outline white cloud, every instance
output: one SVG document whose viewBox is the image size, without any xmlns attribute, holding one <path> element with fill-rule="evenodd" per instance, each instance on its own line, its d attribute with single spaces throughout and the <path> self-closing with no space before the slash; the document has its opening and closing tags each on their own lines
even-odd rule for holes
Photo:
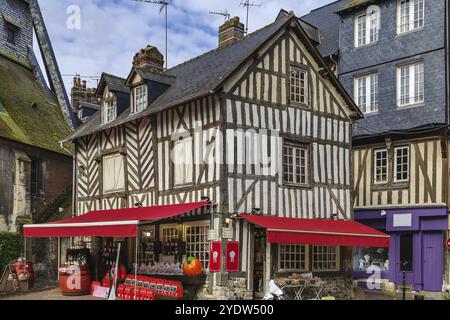
<svg viewBox="0 0 450 320">
<path fill-rule="evenodd" d="M 157 46 L 163 54 L 165 47 L 164 14 L 159 14 L 159 6 L 130 0 L 39 0 L 60 69 L 63 75 L 78 74 L 92 76 L 107 72 L 126 77 L 131 68 L 132 58 L 137 51 L 149 44 Z M 223 17 L 209 14 L 209 11 L 219 11 L 228 10 L 232 16 L 239 16 L 244 23 L 247 11 L 240 4 L 241 0 L 169 0 L 170 4 L 169 9 L 169 67 L 178 64 L 212 49 L 217 46 L 217 29 L 224 21 Z M 273 22 L 281 8 L 292 10 L 300 16 L 319 6 L 332 2 L 332 0 L 263 0 L 261 8 L 252 8 L 250 14 L 249 31 L 251 32 Z M 69 17 L 65 10 L 72 5 L 80 6 L 81 12 L 81 30 L 67 29 L 66 22 Z M 67 91 L 70 91 L 72 78 L 64 77 Z M 90 86 L 96 86 L 96 81 L 86 78 Z"/>
</svg>

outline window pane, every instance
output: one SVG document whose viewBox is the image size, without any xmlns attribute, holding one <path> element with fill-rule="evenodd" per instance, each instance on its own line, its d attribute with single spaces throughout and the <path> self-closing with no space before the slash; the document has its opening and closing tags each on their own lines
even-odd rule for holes
<svg viewBox="0 0 450 320">
<path fill-rule="evenodd" d="M 332 246 L 312 246 L 313 253 L 312 251 L 312 256 L 313 262 L 312 260 L 313 271 L 334 271 L 338 269 L 339 250 L 338 247 Z"/>
<path fill-rule="evenodd" d="M 283 148 L 283 178 L 285 182 L 289 183 L 300 184 L 304 185 L 308 183 L 307 164 L 307 148 L 298 146 L 286 145 Z"/>
<path fill-rule="evenodd" d="M 279 244 L 279 271 L 302 271 L 306 269 L 306 246 L 302 245 Z"/>
<path fill-rule="evenodd" d="M 374 175 L 375 175 L 374 179 L 375 183 L 383 183 L 387 182 L 388 178 L 387 154 L 387 150 L 376 150 L 375 153 L 375 163 L 374 168 L 375 172 Z"/>
<path fill-rule="evenodd" d="M 290 72 L 290 97 L 292 102 L 299 103 L 307 104 L 307 75 L 306 71 L 296 68 L 291 67 Z"/>
</svg>

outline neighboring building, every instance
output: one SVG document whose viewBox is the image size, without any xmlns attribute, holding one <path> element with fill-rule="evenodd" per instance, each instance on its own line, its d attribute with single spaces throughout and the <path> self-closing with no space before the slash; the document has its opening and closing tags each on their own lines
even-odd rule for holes
<svg viewBox="0 0 450 320">
<path fill-rule="evenodd" d="M 84 79 L 83 82 L 80 77 L 74 77 L 72 86 L 71 91 L 71 101 L 72 111 L 80 121 L 84 122 L 88 119 L 99 110 L 99 100 L 96 95 L 96 88 L 87 88 L 87 83 Z"/>
<path fill-rule="evenodd" d="M 355 278 L 368 278 L 367 269 L 376 266 L 381 268 L 381 277 L 397 285 L 402 283 L 403 272 L 415 291 L 432 291 L 441 292 L 449 282 L 450 263 L 445 245 L 449 227 L 448 206 L 449 202 L 448 132 L 448 85 L 449 81 L 448 62 L 448 0 L 412 0 L 350 1 L 337 1 L 316 10 L 301 18 L 315 25 L 336 47 L 329 52 L 338 52 L 338 74 L 341 82 L 364 114 L 364 119 L 358 121 L 353 132 L 353 170 L 355 219 L 390 234 L 392 241 L 389 251 L 369 248 L 359 250 L 355 260 Z M 339 36 L 330 31 L 330 22 L 334 23 L 334 29 L 339 31 Z"/>
<path fill-rule="evenodd" d="M 65 120 L 57 98 L 42 80 L 42 74 L 32 54 L 33 36 L 33 20 L 28 1 L 16 0 L 0 0 L 0 166 L 0 231 L 19 231 L 22 223 L 31 221 L 41 222 L 59 213 L 59 206 L 70 212 L 71 202 L 72 156 L 58 142 L 71 133 L 71 128 Z"/>
<path fill-rule="evenodd" d="M 156 48 L 149 46 L 136 54 L 131 72 L 126 80 L 103 74 L 96 95 L 102 96 L 101 109 L 66 140 L 74 141 L 76 152 L 77 215 L 81 215 L 94 210 L 110 210 L 114 216 L 114 209 L 196 202 L 205 196 L 218 205 L 215 215 L 203 210 L 190 213 L 180 218 L 161 221 L 142 227 L 139 261 L 145 263 L 167 258 L 156 248 L 150 253 L 141 248 L 148 248 L 147 237 L 154 237 L 162 244 L 183 241 L 184 255 L 195 255 L 208 268 L 210 231 L 217 231 L 221 227 L 231 227 L 231 239 L 241 241 L 239 272 L 228 277 L 222 273 L 209 278 L 210 291 L 217 297 L 252 297 L 252 292 L 262 292 L 272 277 L 311 271 L 329 280 L 327 291 L 348 298 L 348 284 L 345 271 L 351 270 L 352 252 L 340 246 L 266 243 L 266 229 L 257 227 L 245 219 L 238 219 L 236 215 L 260 212 L 263 218 L 269 216 L 296 219 L 321 219 L 325 224 L 352 218 L 351 138 L 353 121 L 363 116 L 317 51 L 318 33 L 313 27 L 289 14 L 244 38 L 244 26 L 234 17 L 220 29 L 219 48 L 167 70 L 163 68 L 165 59 Z M 129 265 L 133 262 L 134 238 L 125 243 Z"/>
</svg>

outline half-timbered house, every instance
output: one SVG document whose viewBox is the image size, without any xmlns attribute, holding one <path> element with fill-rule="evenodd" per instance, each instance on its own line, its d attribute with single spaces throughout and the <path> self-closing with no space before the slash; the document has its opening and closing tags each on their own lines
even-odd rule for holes
<svg viewBox="0 0 450 320">
<path fill-rule="evenodd" d="M 103 97 L 101 110 L 68 138 L 76 144 L 76 160 L 77 216 L 95 210 L 110 210 L 114 215 L 114 209 L 188 203 L 207 199 L 216 205 L 143 227 L 140 239 L 143 248 L 147 237 L 155 237 L 163 247 L 157 254 L 140 250 L 138 262 L 145 263 L 164 258 L 164 245 L 173 241 L 183 240 L 183 256 L 192 255 L 202 260 L 205 269 L 209 267 L 209 239 L 238 240 L 240 244 L 238 273 L 221 272 L 209 278 L 210 291 L 216 296 L 251 297 L 252 291 L 263 291 L 269 280 L 275 276 L 296 272 L 313 272 L 336 279 L 340 272 L 351 268 L 351 251 L 339 247 L 339 240 L 344 230 L 332 231 L 332 246 L 313 242 L 267 241 L 265 223 L 255 223 L 254 218 L 279 218 L 286 223 L 305 221 L 346 222 L 353 218 L 351 150 L 352 125 L 362 114 L 318 53 L 319 36 L 314 27 L 289 14 L 244 38 L 244 27 L 237 17 L 227 21 L 219 33 L 219 48 L 167 70 L 163 69 L 163 57 L 156 48 L 149 46 L 136 54 L 128 79 L 119 79 L 119 89 L 112 87 L 105 75 L 97 91 Z M 239 292 L 229 292 L 238 286 L 227 286 L 231 280 L 241 284 Z M 129 100 L 117 99 L 116 92 L 129 94 Z"/>
</svg>

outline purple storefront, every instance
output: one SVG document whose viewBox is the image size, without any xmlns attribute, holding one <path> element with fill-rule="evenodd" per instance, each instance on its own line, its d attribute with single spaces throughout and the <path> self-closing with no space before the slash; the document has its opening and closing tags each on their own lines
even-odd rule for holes
<svg viewBox="0 0 450 320">
<path fill-rule="evenodd" d="M 446 246 L 445 239 L 449 224 L 448 215 L 448 207 L 440 207 L 420 207 L 397 209 L 355 210 L 355 220 L 371 227 L 387 233 L 391 236 L 391 245 L 389 250 L 374 248 L 362 248 L 356 253 L 354 263 L 354 279 L 367 279 L 373 272 L 373 265 L 381 270 L 381 278 L 398 285 L 402 284 L 404 271 L 406 275 L 406 283 L 412 286 L 414 291 L 423 291 L 442 292 Z"/>
</svg>

